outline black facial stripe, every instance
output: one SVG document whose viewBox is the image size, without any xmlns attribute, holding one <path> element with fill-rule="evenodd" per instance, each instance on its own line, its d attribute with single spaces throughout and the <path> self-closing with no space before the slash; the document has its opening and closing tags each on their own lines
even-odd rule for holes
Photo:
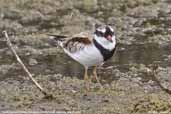
<svg viewBox="0 0 171 114">
<path fill-rule="evenodd" d="M 111 29 L 108 27 L 106 27 L 106 31 L 104 35 L 106 37 L 109 35 L 113 36 L 114 34 L 113 30 L 112 32 Z"/>
<path fill-rule="evenodd" d="M 110 27 L 106 26 L 105 28 L 106 30 L 104 34 L 102 31 L 97 30 L 94 32 L 97 36 L 102 37 L 107 37 L 108 35 L 113 36 L 114 34 L 114 33 L 111 29 Z"/>
<path fill-rule="evenodd" d="M 105 34 L 100 31 L 96 30 L 95 33 L 97 36 L 101 37 L 105 36 L 103 35 Z"/>
</svg>

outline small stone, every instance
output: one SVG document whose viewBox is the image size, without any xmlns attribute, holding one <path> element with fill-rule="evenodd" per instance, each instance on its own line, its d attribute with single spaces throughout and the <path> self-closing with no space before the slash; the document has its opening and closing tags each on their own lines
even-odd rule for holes
<svg viewBox="0 0 171 114">
<path fill-rule="evenodd" d="M 24 55 L 28 56 L 31 55 L 31 54 L 32 53 L 28 52 Z"/>
<path fill-rule="evenodd" d="M 59 80 L 62 79 L 63 75 L 62 77 L 62 74 L 55 74 L 54 77 L 55 78 Z"/>
<path fill-rule="evenodd" d="M 75 93 L 79 92 L 77 91 L 72 89 L 71 92 L 75 94 Z"/>
<path fill-rule="evenodd" d="M 29 65 L 33 66 L 38 64 L 37 60 L 32 58 L 29 60 Z"/>
</svg>

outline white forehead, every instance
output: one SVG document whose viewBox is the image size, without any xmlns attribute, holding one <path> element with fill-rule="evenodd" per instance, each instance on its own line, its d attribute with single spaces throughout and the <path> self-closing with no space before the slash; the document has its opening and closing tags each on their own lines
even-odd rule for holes
<svg viewBox="0 0 171 114">
<path fill-rule="evenodd" d="M 108 26 L 113 33 L 114 31 L 114 29 L 110 26 Z"/>
<path fill-rule="evenodd" d="M 105 33 L 106 31 L 106 26 L 100 26 L 102 27 L 98 27 L 97 30 L 102 32 Z M 113 33 L 114 31 L 114 29 L 110 26 L 108 26 Z"/>
</svg>

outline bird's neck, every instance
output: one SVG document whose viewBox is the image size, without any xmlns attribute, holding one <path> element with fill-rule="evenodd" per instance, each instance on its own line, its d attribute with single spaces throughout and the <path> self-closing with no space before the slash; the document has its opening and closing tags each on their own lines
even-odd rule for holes
<svg viewBox="0 0 171 114">
<path fill-rule="evenodd" d="M 93 41 L 93 42 L 95 46 L 99 51 L 103 57 L 104 62 L 105 61 L 111 58 L 113 55 L 116 49 L 116 47 L 115 47 L 111 50 L 109 50 L 100 45 L 94 38 Z"/>
<path fill-rule="evenodd" d="M 105 49 L 109 50 L 110 51 L 114 49 L 116 44 L 115 36 L 112 37 L 112 41 L 114 42 L 111 42 L 107 40 L 104 38 L 99 38 L 99 37 L 95 35 L 93 40 L 95 41 Z"/>
</svg>

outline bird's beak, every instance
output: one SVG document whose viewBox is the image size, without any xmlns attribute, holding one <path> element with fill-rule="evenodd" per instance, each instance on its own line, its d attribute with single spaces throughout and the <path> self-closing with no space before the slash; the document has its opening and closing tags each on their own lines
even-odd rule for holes
<svg viewBox="0 0 171 114">
<path fill-rule="evenodd" d="M 106 38 L 108 41 L 113 42 L 111 34 L 110 36 L 109 34 Z"/>
</svg>

